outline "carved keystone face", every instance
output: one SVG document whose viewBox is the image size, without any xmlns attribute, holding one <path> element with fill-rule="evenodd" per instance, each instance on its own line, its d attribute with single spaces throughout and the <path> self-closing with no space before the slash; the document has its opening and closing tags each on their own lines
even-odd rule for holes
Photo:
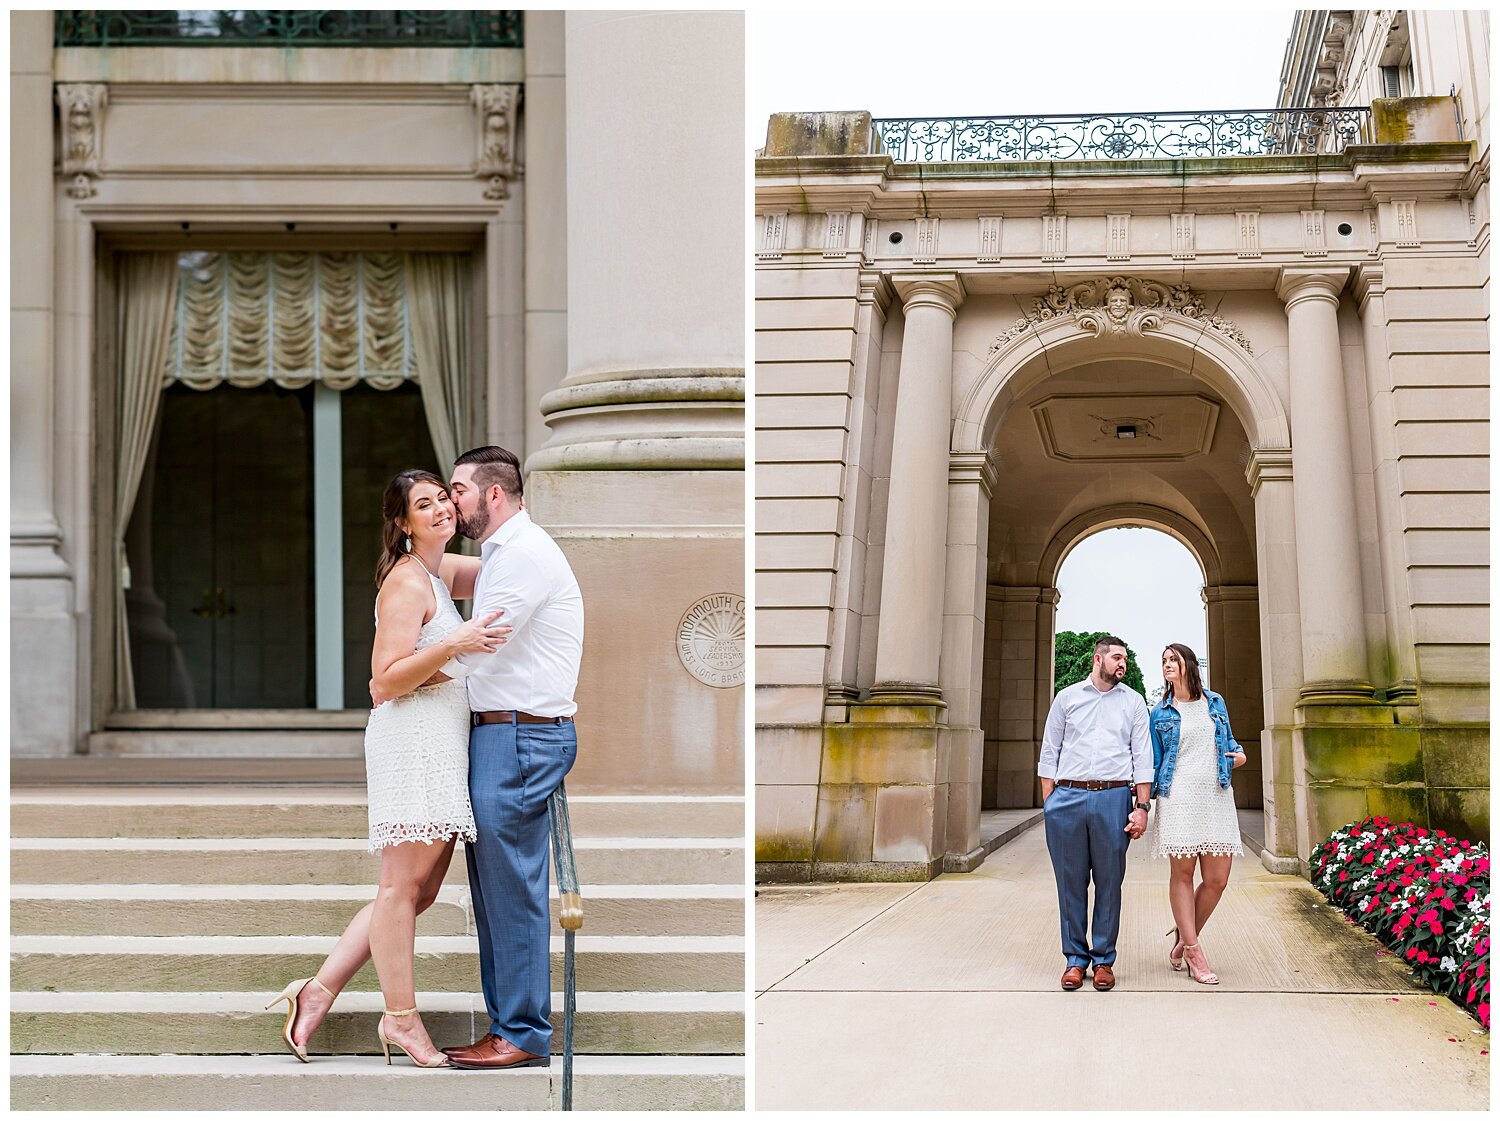
<svg viewBox="0 0 1500 1121">
<path fill-rule="evenodd" d="M 1128 314 L 1131 304 L 1131 296 L 1127 289 L 1117 287 L 1109 289 L 1106 299 L 1106 309 L 1111 318 L 1117 321 L 1123 321 Z"/>
</svg>

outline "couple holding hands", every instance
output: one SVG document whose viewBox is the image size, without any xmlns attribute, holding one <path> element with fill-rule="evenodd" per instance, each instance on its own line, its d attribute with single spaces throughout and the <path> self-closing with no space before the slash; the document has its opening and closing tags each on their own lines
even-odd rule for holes
<svg viewBox="0 0 1500 1121">
<path fill-rule="evenodd" d="M 1152 854 L 1171 861 L 1169 896 L 1175 924 L 1168 963 L 1201 984 L 1218 984 L 1200 944 L 1200 934 L 1226 888 L 1234 855 L 1243 852 L 1229 774 L 1247 759 L 1232 735 L 1223 697 L 1202 686 L 1197 657 L 1188 646 L 1173 643 L 1162 652 L 1163 696 L 1149 713 L 1142 697 L 1124 683 L 1128 655 L 1124 640 L 1108 635 L 1096 643 L 1090 676 L 1057 692 L 1049 712 L 1038 765 L 1043 801 L 1045 833 L 1058 891 L 1065 970 L 1060 981 L 1064 990 L 1080 989 L 1091 966 L 1095 990 L 1112 990 L 1123 881 L 1129 842 L 1147 835 L 1153 793 L 1156 799 L 1155 821 L 1150 825 Z M 1094 895 L 1091 940 L 1087 898 L 1091 879 Z"/>
</svg>

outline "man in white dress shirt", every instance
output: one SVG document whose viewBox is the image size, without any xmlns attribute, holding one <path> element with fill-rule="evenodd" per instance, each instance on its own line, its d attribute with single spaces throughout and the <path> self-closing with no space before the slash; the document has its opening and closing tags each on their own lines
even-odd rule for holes
<svg viewBox="0 0 1500 1121">
<path fill-rule="evenodd" d="M 550 1051 L 549 798 L 575 762 L 576 738 L 573 721 L 584 625 L 583 604 L 576 579 L 561 549 L 524 509 L 520 462 L 514 454 L 492 445 L 467 452 L 456 461 L 449 488 L 458 514 L 458 531 L 483 544 L 473 606 L 475 618 L 499 611 L 513 629 L 507 642 L 493 653 L 460 656 L 470 669 L 466 677 L 472 718 L 469 783 L 478 838 L 465 849 L 479 941 L 482 982 L 491 1027 L 484 1037 L 467 1047 L 444 1049 L 454 1066 L 466 1069 L 498 1069 L 548 1065 Z"/>
<path fill-rule="evenodd" d="M 1060 986 L 1068 991 L 1079 989 L 1092 962 L 1094 988 L 1106 992 L 1115 986 L 1113 968 L 1120 917 L 1121 891 L 1129 842 L 1144 835 L 1154 766 L 1145 699 L 1124 683 L 1128 653 L 1123 639 L 1108 635 L 1097 641 L 1090 676 L 1057 692 L 1049 712 L 1037 767 L 1043 800 L 1045 834 L 1057 884 L 1065 967 Z M 1091 878 L 1094 889 L 1092 943 L 1089 938 L 1088 894 Z"/>
</svg>

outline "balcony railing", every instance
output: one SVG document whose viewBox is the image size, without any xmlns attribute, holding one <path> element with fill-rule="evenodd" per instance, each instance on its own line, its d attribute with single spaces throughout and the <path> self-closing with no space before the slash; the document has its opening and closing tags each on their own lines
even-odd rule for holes
<svg viewBox="0 0 1500 1121">
<path fill-rule="evenodd" d="M 882 150 L 897 162 L 1143 160 L 1332 153 L 1371 139 L 1371 116 L 1369 107 L 1323 108 L 967 118 L 880 119 L 873 122 Z"/>
<path fill-rule="evenodd" d="M 515 48 L 522 47 L 522 13 L 518 11 L 452 11 L 406 10 L 360 11 L 326 10 L 222 11 L 57 11 L 55 27 L 56 47 L 205 46 L 393 47 L 397 46 Z"/>
</svg>

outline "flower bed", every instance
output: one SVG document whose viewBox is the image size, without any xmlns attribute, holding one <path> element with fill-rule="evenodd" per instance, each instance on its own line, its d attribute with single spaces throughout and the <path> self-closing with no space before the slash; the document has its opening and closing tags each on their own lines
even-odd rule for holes
<svg viewBox="0 0 1500 1121">
<path fill-rule="evenodd" d="M 1313 886 L 1402 957 L 1418 979 L 1466 1008 L 1487 1029 L 1489 1024 L 1490 871 L 1487 845 L 1453 837 L 1443 832 L 1375 816 L 1337 830 L 1310 855 Z"/>
</svg>

